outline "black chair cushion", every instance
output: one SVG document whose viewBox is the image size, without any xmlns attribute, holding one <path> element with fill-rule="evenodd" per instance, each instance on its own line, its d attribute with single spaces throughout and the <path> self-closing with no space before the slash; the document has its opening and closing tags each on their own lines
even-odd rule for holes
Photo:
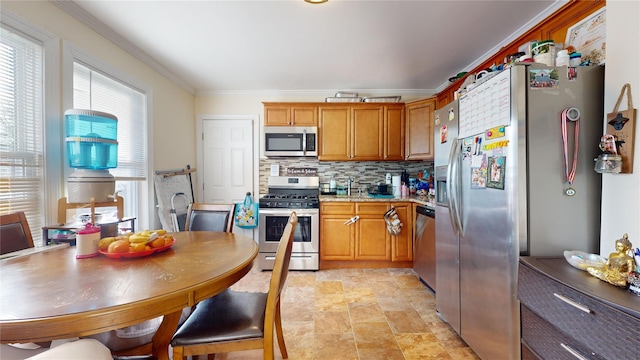
<svg viewBox="0 0 640 360">
<path fill-rule="evenodd" d="M 211 298 L 205 300 L 197 304 L 195 309 L 182 326 L 178 329 L 171 342 L 172 346 L 180 346 L 255 338 L 263 338 L 264 328 L 264 322 L 267 294 L 258 292 L 238 292 L 230 290 L 225 291 Z"/>
<path fill-rule="evenodd" d="M 227 226 L 230 214 L 229 212 L 209 211 L 194 211 L 191 217 L 190 222 L 189 230 L 194 231 L 226 231 Z"/>
</svg>

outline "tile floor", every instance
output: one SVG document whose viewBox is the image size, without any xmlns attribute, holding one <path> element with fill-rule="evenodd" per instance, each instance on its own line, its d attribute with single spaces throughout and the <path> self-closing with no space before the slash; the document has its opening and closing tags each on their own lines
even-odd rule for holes
<svg viewBox="0 0 640 360">
<path fill-rule="evenodd" d="M 412 269 L 339 269 L 314 272 L 304 271 L 289 272 L 282 305 L 284 335 L 290 360 L 380 360 L 384 359 L 395 360 L 435 359 L 446 360 L 479 359 L 448 325 L 440 320 L 435 312 L 435 298 L 433 293 L 421 283 Z M 271 272 L 262 272 L 254 268 L 247 276 L 232 287 L 237 291 L 267 291 Z M 218 354 L 215 359 L 234 360 L 245 360 L 262 359 L 262 350 Z M 276 343 L 276 359 L 282 359 Z"/>
</svg>

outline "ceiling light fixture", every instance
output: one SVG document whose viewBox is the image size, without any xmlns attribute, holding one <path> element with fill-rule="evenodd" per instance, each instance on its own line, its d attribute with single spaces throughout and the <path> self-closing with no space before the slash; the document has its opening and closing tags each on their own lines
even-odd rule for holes
<svg viewBox="0 0 640 360">
<path fill-rule="evenodd" d="M 303 0 L 306 2 L 314 4 L 318 4 L 323 3 L 329 1 L 327 0 Z"/>
</svg>

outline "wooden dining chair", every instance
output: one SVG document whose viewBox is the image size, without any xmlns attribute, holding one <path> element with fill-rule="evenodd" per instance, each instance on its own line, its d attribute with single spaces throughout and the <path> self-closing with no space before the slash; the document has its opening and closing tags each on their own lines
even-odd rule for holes
<svg viewBox="0 0 640 360">
<path fill-rule="evenodd" d="M 0 255 L 29 248 L 33 248 L 34 246 L 32 235 L 24 212 L 22 211 L 0 216 Z"/>
<path fill-rule="evenodd" d="M 188 206 L 185 228 L 186 231 L 217 231 L 232 232 L 234 219 L 235 204 L 217 204 L 193 203 Z"/>
<path fill-rule="evenodd" d="M 281 316 L 281 293 L 287 278 L 293 243 L 293 235 L 297 220 L 296 212 L 292 212 L 280 240 L 272 273 L 268 292 L 239 292 L 228 289 L 217 295 L 198 303 L 193 313 L 178 330 L 171 341 L 174 360 L 184 359 L 188 356 L 208 354 L 208 359 L 213 359 L 215 354 L 263 348 L 263 358 L 267 360 L 274 360 L 274 327 L 282 358 L 288 358 L 287 352 L 282 331 Z"/>
</svg>

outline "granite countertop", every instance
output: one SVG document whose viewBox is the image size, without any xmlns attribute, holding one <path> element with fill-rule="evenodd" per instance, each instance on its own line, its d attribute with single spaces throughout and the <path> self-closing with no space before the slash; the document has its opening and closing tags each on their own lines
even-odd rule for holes
<svg viewBox="0 0 640 360">
<path fill-rule="evenodd" d="M 410 202 L 415 203 L 426 206 L 433 209 L 434 208 L 434 204 L 428 202 L 427 198 L 423 197 L 414 196 L 404 197 L 383 197 L 385 198 L 372 197 L 368 195 L 354 195 L 350 196 L 342 195 L 319 195 L 319 202 Z"/>
</svg>

